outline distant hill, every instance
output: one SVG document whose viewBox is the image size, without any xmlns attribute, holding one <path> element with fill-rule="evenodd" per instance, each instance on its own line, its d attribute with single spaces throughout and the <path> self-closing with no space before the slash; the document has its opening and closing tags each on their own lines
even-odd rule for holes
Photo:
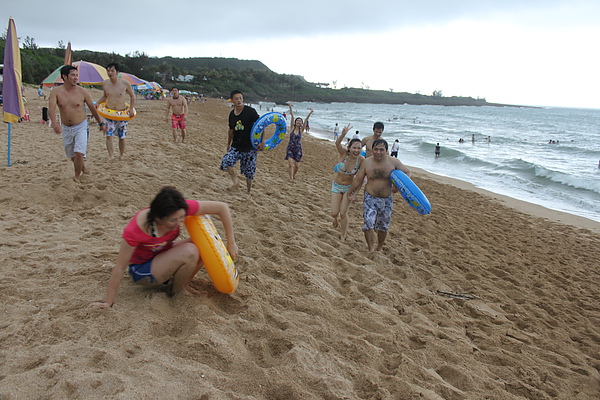
<svg viewBox="0 0 600 400">
<path fill-rule="evenodd" d="M 270 71 L 268 67 L 261 62 L 256 60 L 242 60 L 234 58 L 207 58 L 205 57 L 185 58 L 163 57 L 161 58 L 148 58 L 147 61 L 148 65 L 161 65 L 162 63 L 166 63 L 180 69 L 186 69 L 189 71 L 193 71 L 198 68 L 203 69 L 228 69 L 241 71 L 247 69 Z"/>
<path fill-rule="evenodd" d="M 334 89 L 322 84 L 308 82 L 301 76 L 275 73 L 260 61 L 215 57 L 178 58 L 174 57 L 149 57 L 146 53 L 136 52 L 125 55 L 87 50 L 73 51 L 73 61 L 84 60 L 104 66 L 111 62 L 119 63 L 122 71 L 131 73 L 145 80 L 158 82 L 166 88 L 177 86 L 182 89 L 198 92 L 210 97 L 227 97 L 232 90 L 237 89 L 242 90 L 247 101 L 272 101 L 280 104 L 290 100 L 299 101 L 372 103 L 379 104 L 423 104 L 453 106 L 507 106 L 502 104 L 489 103 L 484 99 L 468 97 L 443 97 L 439 91 L 433 95 L 425 95 L 414 93 L 384 91 L 353 88 Z M 24 83 L 38 84 L 55 69 L 62 65 L 65 51 L 64 47 L 52 48 L 38 48 L 33 39 L 29 38 L 28 45 L 21 50 L 23 77 Z M 189 75 L 195 77 L 189 82 L 176 82 L 173 77 Z M 0 40 L 0 54 L 3 54 L 4 42 Z"/>
</svg>

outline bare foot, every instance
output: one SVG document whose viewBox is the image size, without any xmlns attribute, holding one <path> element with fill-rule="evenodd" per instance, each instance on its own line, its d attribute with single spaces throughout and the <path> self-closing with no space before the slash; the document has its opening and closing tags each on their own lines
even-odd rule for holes
<svg viewBox="0 0 600 400">
<path fill-rule="evenodd" d="M 75 183 L 79 184 L 81 183 L 79 177 L 74 177 L 73 180 Z"/>
<path fill-rule="evenodd" d="M 232 186 L 227 189 L 227 191 L 234 191 L 238 189 L 239 185 L 239 181 L 237 182 L 235 182 Z"/>
<path fill-rule="evenodd" d="M 333 227 L 336 228 L 340 225 L 339 224 L 337 217 L 336 216 L 333 220 Z"/>
<path fill-rule="evenodd" d="M 194 288 L 190 285 L 192 284 L 185 286 L 183 292 L 184 292 L 188 295 L 199 296 L 204 296 L 208 295 L 208 292 L 205 290 L 199 290 L 195 288 Z"/>
</svg>

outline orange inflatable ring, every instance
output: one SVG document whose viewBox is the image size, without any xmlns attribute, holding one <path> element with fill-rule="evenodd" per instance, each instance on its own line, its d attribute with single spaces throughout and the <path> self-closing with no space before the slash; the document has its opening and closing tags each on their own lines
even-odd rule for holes
<svg viewBox="0 0 600 400">
<path fill-rule="evenodd" d="M 211 220 L 208 216 L 203 215 L 199 216 L 190 216 L 186 217 L 185 225 L 192 240 L 198 248 L 200 256 L 209 275 L 216 289 L 222 293 L 233 293 L 237 288 L 239 281 L 239 275 L 232 259 L 228 251 Z"/>
<path fill-rule="evenodd" d="M 129 116 L 129 105 L 130 104 L 126 103 L 126 110 L 114 110 L 106 107 L 106 102 L 102 102 L 97 105 L 97 110 L 99 114 L 103 117 L 108 119 L 113 120 L 123 121 L 133 119 L 136 115 L 136 111 L 134 108 L 134 116 L 132 117 Z"/>
</svg>

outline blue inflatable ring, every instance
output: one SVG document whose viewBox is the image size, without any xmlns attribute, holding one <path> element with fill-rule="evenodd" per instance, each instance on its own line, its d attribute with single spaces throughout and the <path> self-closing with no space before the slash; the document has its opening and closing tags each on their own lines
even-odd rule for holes
<svg viewBox="0 0 600 400">
<path fill-rule="evenodd" d="M 287 125 L 286 118 L 280 113 L 274 112 L 270 112 L 261 116 L 254 124 L 251 130 L 251 142 L 254 148 L 257 148 L 260 143 L 261 143 L 263 134 L 265 129 L 268 125 L 275 124 L 276 128 L 275 133 L 270 138 L 265 141 L 265 145 L 263 149 L 265 151 L 273 149 L 282 141 L 285 136 Z"/>
<path fill-rule="evenodd" d="M 399 190 L 401 194 L 408 204 L 415 208 L 417 212 L 422 215 L 428 215 L 431 211 L 431 206 L 429 201 L 423 193 L 413 181 L 403 172 L 399 170 L 394 170 L 391 174 L 391 179 L 393 183 Z"/>
</svg>

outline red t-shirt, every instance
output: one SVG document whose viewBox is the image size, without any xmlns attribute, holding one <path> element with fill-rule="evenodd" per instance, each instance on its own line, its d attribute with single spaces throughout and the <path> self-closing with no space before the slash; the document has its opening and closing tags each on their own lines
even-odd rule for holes
<svg viewBox="0 0 600 400">
<path fill-rule="evenodd" d="M 179 235 L 180 231 L 179 227 L 169 232 L 165 236 L 159 237 L 153 237 L 142 230 L 137 223 L 137 217 L 142 210 L 140 210 L 130 221 L 124 230 L 122 236 L 129 245 L 135 247 L 135 251 L 130 259 L 130 264 L 140 264 L 149 261 L 157 255 L 172 248 L 173 243 Z M 197 213 L 199 206 L 198 202 L 194 200 L 186 200 L 188 207 L 186 215 L 194 215 Z"/>
</svg>

